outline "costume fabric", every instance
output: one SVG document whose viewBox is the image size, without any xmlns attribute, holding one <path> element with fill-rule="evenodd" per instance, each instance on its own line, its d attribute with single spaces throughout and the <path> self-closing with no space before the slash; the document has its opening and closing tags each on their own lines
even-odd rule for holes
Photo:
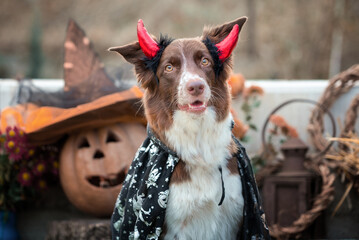
<svg viewBox="0 0 359 240">
<path fill-rule="evenodd" d="M 129 239 L 143 239 L 154 240 L 159 239 L 163 229 L 165 218 L 166 207 L 169 194 L 169 185 L 172 173 L 179 160 L 177 154 L 162 143 L 159 139 L 155 137 L 150 128 L 148 128 L 148 136 L 142 145 L 138 150 L 128 172 L 121 191 L 116 202 L 111 221 L 112 239 L 116 240 Z M 261 204 L 260 198 L 249 160 L 242 145 L 233 137 L 239 149 L 235 155 L 237 159 L 239 172 L 241 177 L 244 201 L 243 223 L 242 228 L 238 230 L 238 234 L 237 239 L 270 239 Z"/>
</svg>

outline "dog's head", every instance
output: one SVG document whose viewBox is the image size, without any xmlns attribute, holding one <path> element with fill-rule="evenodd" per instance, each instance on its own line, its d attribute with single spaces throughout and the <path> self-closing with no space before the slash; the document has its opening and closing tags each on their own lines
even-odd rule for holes
<svg viewBox="0 0 359 240">
<path fill-rule="evenodd" d="M 213 107 L 217 114 L 217 120 L 221 121 L 229 114 L 230 96 L 228 86 L 226 81 L 232 68 L 232 63 L 231 54 L 237 42 L 240 31 L 247 18 L 243 17 L 216 27 L 206 27 L 201 37 L 172 40 L 166 37 L 162 37 L 158 40 L 150 36 L 144 26 L 142 20 L 138 21 L 137 31 L 138 37 L 138 41 L 124 46 L 110 48 L 109 50 L 118 52 L 129 62 L 135 65 L 135 70 L 138 81 L 145 90 L 144 104 L 147 118 L 151 126 L 155 131 L 160 129 L 165 130 L 171 127 L 174 111 L 185 111 L 190 114 L 197 115 L 203 114 L 209 107 Z"/>
</svg>

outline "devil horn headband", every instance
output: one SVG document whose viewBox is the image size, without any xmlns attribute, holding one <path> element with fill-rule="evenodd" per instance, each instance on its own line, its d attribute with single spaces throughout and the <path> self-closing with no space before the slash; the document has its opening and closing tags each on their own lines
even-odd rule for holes
<svg viewBox="0 0 359 240">
<path fill-rule="evenodd" d="M 237 43 L 239 32 L 239 28 L 238 24 L 235 24 L 231 31 L 225 39 L 215 45 L 217 47 L 218 51 L 219 59 L 223 62 L 229 57 L 235 47 Z"/>
<path fill-rule="evenodd" d="M 153 70 L 154 74 L 156 75 L 157 68 L 162 54 L 164 50 L 172 41 L 172 39 L 166 38 L 161 37 L 159 44 L 152 38 L 144 26 L 142 19 L 139 19 L 137 26 L 137 31 L 138 41 L 141 48 L 143 52 L 147 59 L 145 59 L 146 67 Z M 203 41 L 213 58 L 215 63 L 214 68 L 217 77 L 222 70 L 224 62 L 231 54 L 236 45 L 238 40 L 239 31 L 239 25 L 235 24 L 232 29 L 230 33 L 220 42 L 216 44 L 212 43 L 208 37 Z M 157 75 L 156 77 L 158 83 Z"/>
<path fill-rule="evenodd" d="M 204 39 L 203 38 L 203 43 L 205 44 L 208 50 L 211 55 L 214 62 L 214 66 L 213 67 L 216 77 L 218 77 L 224 66 L 223 65 L 225 61 L 231 54 L 237 43 L 239 32 L 239 25 L 235 24 L 232 29 L 230 33 L 220 42 L 216 44 L 214 44 L 208 36 Z"/>
<path fill-rule="evenodd" d="M 156 41 L 153 40 L 144 26 L 142 19 L 141 18 L 138 22 L 137 29 L 137 34 L 139 43 L 144 54 L 150 59 L 154 58 L 157 54 L 160 49 Z M 218 51 L 219 59 L 223 62 L 229 57 L 235 47 L 238 40 L 239 31 L 239 27 L 238 24 L 235 24 L 228 36 L 223 40 L 215 45 L 217 47 Z"/>
<path fill-rule="evenodd" d="M 139 43 L 142 50 L 145 55 L 150 59 L 154 58 L 157 54 L 160 49 L 160 48 L 156 42 L 152 38 L 149 34 L 144 26 L 142 19 L 141 18 L 138 22 L 137 29 L 137 34 Z"/>
</svg>

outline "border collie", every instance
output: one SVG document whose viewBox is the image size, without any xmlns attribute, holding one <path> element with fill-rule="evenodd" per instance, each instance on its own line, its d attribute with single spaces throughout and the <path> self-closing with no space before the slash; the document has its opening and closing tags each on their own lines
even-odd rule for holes
<svg viewBox="0 0 359 240">
<path fill-rule="evenodd" d="M 247 18 L 243 17 L 216 27 L 205 27 L 201 37 L 176 39 L 161 36 L 159 40 L 151 36 L 145 28 L 142 20 L 138 20 L 137 33 L 139 41 L 123 46 L 108 49 L 117 52 L 134 65 L 138 82 L 145 91 L 143 101 L 146 117 L 148 121 L 148 137 L 139 149 L 129 170 L 116 204 L 112 219 L 113 239 L 263 239 L 269 237 L 258 192 L 249 161 L 244 149 L 232 135 L 233 121 L 230 111 L 231 97 L 227 80 L 232 69 L 232 59 L 231 54 L 237 43 L 240 31 Z"/>
</svg>

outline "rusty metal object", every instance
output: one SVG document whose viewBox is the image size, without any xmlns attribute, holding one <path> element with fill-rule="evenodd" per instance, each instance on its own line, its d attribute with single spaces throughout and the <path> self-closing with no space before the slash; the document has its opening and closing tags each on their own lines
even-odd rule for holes
<svg viewBox="0 0 359 240">
<path fill-rule="evenodd" d="M 282 170 L 277 174 L 267 177 L 264 181 L 263 193 L 264 197 L 264 207 L 266 210 L 269 225 L 278 224 L 285 227 L 289 226 L 303 213 L 311 208 L 310 201 L 314 197 L 312 188 L 315 175 L 304 167 L 305 155 L 308 149 L 308 147 L 298 138 L 291 138 L 280 147 L 285 157 Z"/>
<path fill-rule="evenodd" d="M 287 239 L 292 236 L 300 237 L 302 232 L 308 228 L 322 213 L 329 205 L 333 201 L 334 197 L 334 190 L 333 183 L 335 179 L 335 175 L 330 173 L 328 166 L 324 164 L 312 166 L 312 169 L 316 171 L 317 174 L 321 176 L 322 184 L 322 188 L 320 193 L 314 199 L 312 208 L 299 216 L 297 220 L 294 221 L 292 225 L 286 227 L 275 224 L 270 226 L 270 235 L 275 238 L 280 239 Z"/>
</svg>

